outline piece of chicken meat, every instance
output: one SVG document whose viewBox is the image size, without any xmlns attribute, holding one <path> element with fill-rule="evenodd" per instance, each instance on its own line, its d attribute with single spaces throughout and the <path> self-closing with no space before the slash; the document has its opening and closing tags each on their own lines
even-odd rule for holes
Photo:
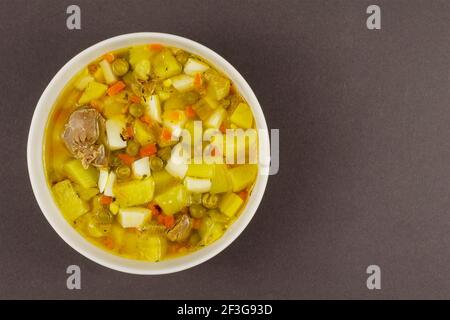
<svg viewBox="0 0 450 320">
<path fill-rule="evenodd" d="M 174 227 L 167 232 L 167 236 L 169 240 L 173 241 L 177 241 L 180 242 L 186 240 L 189 236 L 193 225 L 192 220 L 187 214 L 183 214 L 181 217 L 174 226 Z"/>
<path fill-rule="evenodd" d="M 107 163 L 107 157 L 104 145 L 99 141 L 103 130 L 104 132 L 104 119 L 95 108 L 81 108 L 74 111 L 70 116 L 68 121 L 65 126 L 63 137 L 66 146 L 69 150 L 76 158 L 81 160 L 83 167 L 87 168 L 91 165 L 98 167 L 104 167 Z"/>
</svg>

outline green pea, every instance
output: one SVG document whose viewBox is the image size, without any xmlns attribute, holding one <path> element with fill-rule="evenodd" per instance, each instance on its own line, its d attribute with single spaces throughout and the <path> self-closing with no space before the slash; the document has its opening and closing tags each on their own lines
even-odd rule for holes
<svg viewBox="0 0 450 320">
<path fill-rule="evenodd" d="M 200 94 L 195 91 L 189 91 L 185 93 L 184 93 L 183 97 L 186 103 L 189 105 L 195 104 L 200 98 Z"/>
<path fill-rule="evenodd" d="M 131 156 L 136 156 L 138 154 L 139 150 L 140 147 L 138 143 L 133 140 L 129 140 L 127 144 L 126 151 L 127 154 Z"/>
<path fill-rule="evenodd" d="M 176 58 L 179 63 L 184 64 L 186 63 L 189 57 L 189 54 L 186 52 L 182 50 L 179 50 L 176 54 Z"/>
<path fill-rule="evenodd" d="M 155 156 L 150 158 L 150 166 L 152 171 L 159 171 L 163 169 L 164 165 L 164 163 L 162 159 L 158 157 Z"/>
<path fill-rule="evenodd" d="M 129 108 L 129 113 L 136 118 L 138 118 L 144 115 L 145 107 L 141 104 L 131 104 Z"/>
<path fill-rule="evenodd" d="M 200 237 L 199 233 L 196 232 L 192 234 L 189 239 L 189 244 L 193 246 L 197 245 L 201 240 L 201 235 Z"/>
<path fill-rule="evenodd" d="M 189 206 L 189 211 L 190 215 L 194 218 L 202 218 L 205 214 L 206 212 L 206 208 L 200 205 L 194 205 L 196 204 Z"/>
<path fill-rule="evenodd" d="M 120 165 L 122 166 L 117 167 L 116 172 L 117 177 L 120 179 L 124 179 L 128 178 L 131 174 L 131 168 L 125 165 Z"/>
<path fill-rule="evenodd" d="M 202 197 L 202 202 L 203 206 L 209 209 L 213 209 L 218 207 L 218 203 L 219 199 L 218 195 L 209 193 L 205 193 Z"/>
<path fill-rule="evenodd" d="M 127 61 L 123 59 L 117 59 L 113 61 L 112 65 L 112 69 L 113 73 L 117 76 L 121 76 L 125 75 L 128 71 L 129 69 L 129 65 Z"/>
</svg>

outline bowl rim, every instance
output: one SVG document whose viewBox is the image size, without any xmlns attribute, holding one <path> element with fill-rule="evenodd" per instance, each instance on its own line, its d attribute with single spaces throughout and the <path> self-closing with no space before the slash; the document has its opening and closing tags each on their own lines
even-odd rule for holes
<svg viewBox="0 0 450 320">
<path fill-rule="evenodd" d="M 29 176 L 33 192 L 40 208 L 49 223 L 56 232 L 68 245 L 81 254 L 94 262 L 111 269 L 132 274 L 151 275 L 172 273 L 188 269 L 207 261 L 225 249 L 242 233 L 253 217 L 262 199 L 268 180 L 268 173 L 261 174 L 261 163 L 270 164 L 270 146 L 267 125 L 262 109 L 254 93 L 242 75 L 227 61 L 214 51 L 190 39 L 172 34 L 152 32 L 139 32 L 119 35 L 99 42 L 87 48 L 76 55 L 65 64 L 55 75 L 44 90 L 35 108 L 30 127 L 27 145 L 27 164 Z M 45 130 L 49 116 L 58 97 L 70 79 L 86 65 L 106 52 L 135 45 L 157 43 L 183 49 L 202 57 L 217 69 L 224 73 L 233 83 L 252 109 L 255 119 L 257 129 L 261 129 L 263 133 L 258 135 L 259 151 L 259 173 L 254 186 L 250 198 L 237 219 L 217 241 L 201 249 L 183 256 L 160 261 L 156 263 L 125 258 L 108 252 L 91 243 L 80 235 L 65 219 L 57 207 L 52 196 L 44 174 L 44 163 L 43 159 Z"/>
</svg>

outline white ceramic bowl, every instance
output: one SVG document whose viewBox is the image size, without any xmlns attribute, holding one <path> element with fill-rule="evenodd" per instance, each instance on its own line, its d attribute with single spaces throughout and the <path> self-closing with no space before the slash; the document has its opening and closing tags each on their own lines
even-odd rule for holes
<svg viewBox="0 0 450 320">
<path fill-rule="evenodd" d="M 269 140 L 267 132 L 267 125 L 260 105 L 249 85 L 234 67 L 218 54 L 197 42 L 175 35 L 159 33 L 132 33 L 111 38 L 91 46 L 77 55 L 64 65 L 49 83 L 38 102 L 33 116 L 28 139 L 27 156 L 29 174 L 34 194 L 43 213 L 50 224 L 64 241 L 84 256 L 102 265 L 119 271 L 136 274 L 162 274 L 180 271 L 197 265 L 211 258 L 223 250 L 235 240 L 251 220 L 259 205 L 266 187 L 268 176 L 259 174 L 249 200 L 238 219 L 229 228 L 220 239 L 208 246 L 188 255 L 155 263 L 122 258 L 99 248 L 85 240 L 63 217 L 54 201 L 47 185 L 44 173 L 43 154 L 44 133 L 48 117 L 56 100 L 66 84 L 81 69 L 100 56 L 107 52 L 134 45 L 154 43 L 177 47 L 203 57 L 219 70 L 228 76 L 251 107 L 255 117 L 257 129 L 265 130 L 264 134 L 259 133 L 259 162 L 268 163 L 270 152 Z"/>
</svg>

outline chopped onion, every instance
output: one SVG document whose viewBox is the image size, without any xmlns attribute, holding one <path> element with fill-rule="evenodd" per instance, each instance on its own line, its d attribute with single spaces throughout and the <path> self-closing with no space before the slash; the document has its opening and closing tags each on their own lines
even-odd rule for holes
<svg viewBox="0 0 450 320">
<path fill-rule="evenodd" d="M 200 73 L 205 71 L 209 69 L 209 66 L 202 62 L 196 59 L 190 58 L 189 58 L 184 67 L 184 73 L 186 73 L 188 75 L 195 75 L 196 73 Z"/>
<path fill-rule="evenodd" d="M 158 95 L 152 95 L 147 98 L 147 105 L 146 112 L 148 116 L 154 120 L 160 123 L 162 122 L 161 115 L 161 111 L 160 100 Z"/>
<path fill-rule="evenodd" d="M 171 78 L 172 86 L 180 92 L 185 92 L 194 89 L 194 78 L 190 76 L 182 74 Z"/>
<path fill-rule="evenodd" d="M 123 228 L 140 228 L 144 223 L 147 218 L 151 215 L 151 211 L 149 209 L 138 207 L 130 208 L 120 209 L 118 215 L 118 221 Z"/>
<path fill-rule="evenodd" d="M 149 157 L 144 157 L 138 160 L 137 160 L 132 163 L 132 167 L 133 175 L 137 178 L 142 178 L 145 176 L 150 176 L 151 174 L 150 166 Z"/>
<path fill-rule="evenodd" d="M 108 119 L 105 124 L 106 128 L 107 138 L 110 150 L 116 150 L 121 149 L 126 147 L 127 145 L 126 141 L 123 140 L 121 135 L 123 130 L 125 129 L 125 123 L 119 119 Z"/>
<path fill-rule="evenodd" d="M 209 128 L 213 128 L 218 129 L 221 125 L 226 115 L 226 110 L 221 107 L 217 108 L 207 119 L 204 125 Z"/>
<path fill-rule="evenodd" d="M 102 60 L 99 64 L 103 72 L 104 77 L 107 84 L 111 84 L 117 81 L 117 79 L 112 70 L 111 66 L 107 60 Z"/>
<path fill-rule="evenodd" d="M 104 189 L 104 194 L 105 196 L 114 197 L 113 188 L 114 184 L 116 180 L 116 176 L 114 172 L 110 172 L 108 177 L 107 182 Z"/>
<path fill-rule="evenodd" d="M 202 193 L 210 191 L 211 187 L 211 180 L 209 179 L 200 179 L 188 177 L 187 176 L 184 180 L 184 184 L 186 187 L 188 191 L 195 193 Z"/>
<path fill-rule="evenodd" d="M 98 184 L 99 189 L 100 193 L 103 193 L 106 187 L 106 186 L 108 179 L 109 173 L 107 169 L 101 168 L 103 169 L 100 169 Z"/>
</svg>

